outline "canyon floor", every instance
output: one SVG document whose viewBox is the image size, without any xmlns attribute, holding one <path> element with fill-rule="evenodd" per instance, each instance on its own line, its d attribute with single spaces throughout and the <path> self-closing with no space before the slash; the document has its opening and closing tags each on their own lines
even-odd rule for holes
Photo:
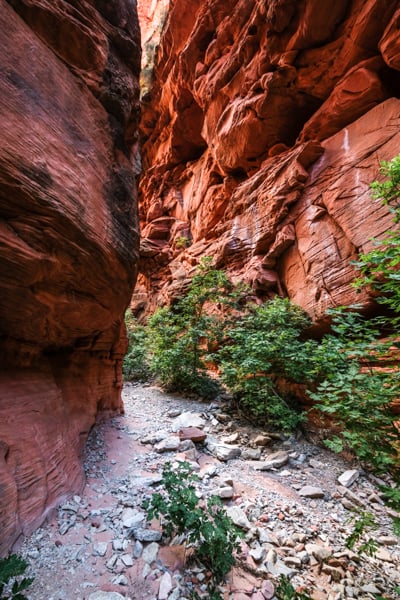
<svg viewBox="0 0 400 600">
<path fill-rule="evenodd" d="M 86 449 L 85 464 L 87 483 L 81 495 L 68 498 L 54 515 L 24 543 L 21 552 L 29 562 L 29 574 L 36 578 L 27 593 L 29 600 L 190 600 L 193 589 L 206 599 L 207 572 L 201 565 L 185 562 L 185 550 L 181 539 L 163 540 L 159 523 L 146 523 L 142 506 L 143 500 L 160 487 L 162 468 L 166 461 L 187 460 L 199 475 L 198 490 L 204 496 L 213 492 L 222 497 L 232 517 L 246 531 L 241 553 L 222 590 L 224 600 L 270 600 L 280 574 L 288 575 L 294 587 L 308 590 L 314 600 L 398 598 L 395 588 L 400 585 L 400 540 L 393 535 L 390 516 L 380 497 L 376 480 L 355 467 L 324 449 L 310 443 L 301 435 L 293 436 L 261 431 L 228 414 L 224 405 L 217 402 L 208 403 L 164 393 L 155 386 L 126 383 L 123 393 L 125 414 L 98 425 L 91 432 Z M 369 534 L 376 540 L 378 549 L 374 557 L 358 554 L 346 548 L 345 541 L 352 529 L 349 519 L 357 507 L 374 513 L 378 528 Z M 180 441 L 178 429 L 199 425 L 208 436 L 204 442 Z"/>
</svg>

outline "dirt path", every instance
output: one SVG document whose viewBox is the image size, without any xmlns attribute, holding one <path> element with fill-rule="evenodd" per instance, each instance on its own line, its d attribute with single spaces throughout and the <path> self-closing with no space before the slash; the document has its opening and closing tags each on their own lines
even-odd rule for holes
<svg viewBox="0 0 400 600">
<path fill-rule="evenodd" d="M 308 586 L 315 600 L 374 599 L 379 593 L 390 599 L 399 597 L 393 590 L 400 582 L 400 546 L 392 532 L 391 521 L 374 485 L 362 472 L 348 488 L 339 484 L 336 477 L 352 467 L 330 453 L 298 439 L 278 435 L 266 436 L 242 423 L 231 421 L 217 403 L 209 404 L 164 394 L 155 387 L 127 384 L 124 389 L 125 414 L 95 428 L 89 439 L 85 464 L 87 484 L 81 496 L 75 496 L 64 503 L 53 520 L 37 531 L 23 546 L 22 553 L 29 560 L 30 570 L 35 580 L 28 593 L 29 600 L 117 600 L 124 597 L 133 600 L 182 600 L 190 597 L 190 589 L 204 590 L 205 570 L 196 565 L 184 566 L 184 548 L 178 544 L 164 546 L 157 527 L 144 523 L 141 506 L 143 501 L 159 483 L 163 464 L 167 461 L 188 460 L 200 476 L 199 489 L 204 496 L 212 492 L 224 497 L 227 507 L 235 507 L 235 518 L 240 518 L 246 535 L 239 567 L 229 576 L 225 592 L 225 600 L 267 600 L 273 598 L 273 583 L 280 574 L 289 574 L 295 586 Z M 345 548 L 344 541 L 351 527 L 346 522 L 354 505 L 373 511 L 380 528 L 372 534 L 378 545 L 377 556 L 360 558 Z M 196 413 L 207 436 L 206 443 L 180 442 L 176 429 L 186 412 Z M 186 415 L 187 425 L 192 425 L 193 415 Z"/>
</svg>

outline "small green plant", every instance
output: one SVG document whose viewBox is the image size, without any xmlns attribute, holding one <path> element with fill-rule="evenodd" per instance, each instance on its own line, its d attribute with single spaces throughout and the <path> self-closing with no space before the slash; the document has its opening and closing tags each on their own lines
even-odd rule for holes
<svg viewBox="0 0 400 600">
<path fill-rule="evenodd" d="M 353 550 L 356 546 L 356 550 L 359 555 L 364 553 L 370 556 L 374 556 L 378 549 L 378 544 L 374 539 L 370 538 L 360 542 L 367 532 L 378 529 L 378 525 L 373 514 L 367 511 L 359 510 L 353 510 L 354 514 L 348 519 L 347 523 L 353 523 L 353 527 L 352 531 L 345 541 L 345 544 L 348 549 Z"/>
<path fill-rule="evenodd" d="M 26 596 L 22 593 L 31 585 L 34 579 L 32 578 L 21 578 L 28 566 L 27 562 L 16 554 L 11 554 L 6 558 L 0 558 L 0 600 L 28 600 Z"/>
<path fill-rule="evenodd" d="M 285 575 L 281 575 L 279 579 L 279 584 L 275 591 L 275 595 L 278 600 L 312 600 L 311 596 L 309 595 L 307 591 L 297 592 L 291 582 L 289 577 Z"/>
<path fill-rule="evenodd" d="M 188 237 L 184 236 L 180 236 L 176 238 L 175 243 L 175 247 L 179 249 L 183 249 L 189 247 L 190 245 L 190 240 Z"/>
<path fill-rule="evenodd" d="M 163 493 L 154 493 L 149 500 L 145 501 L 143 506 L 147 512 L 147 519 L 160 518 L 165 534 L 169 537 L 175 534 L 184 534 L 188 545 L 194 551 L 193 558 L 198 560 L 212 572 L 212 578 L 209 584 L 209 594 L 216 600 L 221 600 L 217 588 L 235 562 L 234 554 L 239 548 L 239 538 L 244 535 L 234 524 L 223 508 L 221 501 L 218 497 L 211 496 L 203 507 L 196 493 L 196 488 L 194 484 L 199 478 L 191 472 L 190 465 L 184 462 L 179 464 L 175 469 L 168 461 L 163 467 Z"/>
</svg>

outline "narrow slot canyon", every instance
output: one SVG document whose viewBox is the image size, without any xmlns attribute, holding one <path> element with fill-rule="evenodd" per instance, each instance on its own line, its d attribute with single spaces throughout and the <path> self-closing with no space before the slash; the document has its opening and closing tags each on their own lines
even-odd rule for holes
<svg viewBox="0 0 400 600">
<path fill-rule="evenodd" d="M 288 576 L 300 590 L 312 590 L 312 600 L 396 600 L 400 587 L 400 546 L 390 526 L 396 511 L 383 504 L 380 477 L 368 473 L 350 454 L 334 455 L 320 445 L 326 426 L 313 411 L 292 434 L 245 421 L 227 392 L 205 401 L 178 392 L 165 394 L 154 379 L 149 383 L 124 381 L 123 362 L 131 343 L 124 316 L 143 326 L 159 308 L 178 307 L 207 259 L 235 285 L 245 285 L 251 299 L 259 308 L 278 298 L 287 298 L 311 319 L 306 333 L 315 344 L 329 331 L 331 308 L 356 306 L 363 316 L 387 318 L 391 313 L 370 285 L 356 289 L 358 260 L 394 229 L 393 205 L 372 198 L 371 183 L 379 179 L 382 162 L 394 160 L 400 149 L 400 10 L 397 0 L 245 0 L 217 0 L 0 0 L 0 111 L 2 142 L 0 149 L 0 558 L 21 551 L 35 580 L 27 594 L 28 600 L 190 600 L 189 593 L 208 599 L 207 570 L 184 560 L 179 540 L 162 544 L 159 524 L 134 521 L 143 512 L 142 503 L 160 484 L 164 462 L 188 460 L 199 475 L 202 498 L 217 490 L 225 506 L 246 518 L 244 545 L 239 560 L 221 593 L 224 600 L 281 600 L 276 577 Z M 375 513 L 378 554 L 360 560 L 344 544 L 353 507 Z M 206 439 L 185 439 L 173 425 L 180 413 L 198 415 Z M 280 385 L 308 411 L 313 405 L 303 386 L 289 379 Z M 392 349 L 382 369 L 398 371 L 398 354 Z M 340 484 L 339 476 L 355 469 L 357 480 Z M 315 497 L 298 494 L 305 486 L 320 490 Z M 218 454 L 218 448 L 239 449 L 227 457 Z M 399 396 L 390 399 L 398 416 Z M 253 440 L 276 433 L 262 444 Z M 276 454 L 278 462 L 261 469 Z M 382 477 L 398 490 L 386 472 Z"/>
</svg>

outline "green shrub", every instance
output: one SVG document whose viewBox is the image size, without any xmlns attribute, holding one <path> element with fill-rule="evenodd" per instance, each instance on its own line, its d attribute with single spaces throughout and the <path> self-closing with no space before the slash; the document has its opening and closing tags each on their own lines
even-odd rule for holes
<svg viewBox="0 0 400 600">
<path fill-rule="evenodd" d="M 126 380 L 137 380 L 146 381 L 150 374 L 150 369 L 148 360 L 147 337 L 147 332 L 146 327 L 139 325 L 129 312 L 127 311 L 125 318 L 128 340 L 128 350 L 124 358 L 123 367 L 123 375 Z"/>
<path fill-rule="evenodd" d="M 225 511 L 219 498 L 214 496 L 208 499 L 205 506 L 201 506 L 194 483 L 199 479 L 197 475 L 193 474 L 188 463 L 182 462 L 174 469 L 170 463 L 165 464 L 163 470 L 163 493 L 155 493 L 144 504 L 148 520 L 161 517 L 163 530 L 168 537 L 174 534 L 184 534 L 187 543 L 194 551 L 193 558 L 198 560 L 212 572 L 212 578 L 209 587 L 209 592 L 215 600 L 220 600 L 216 587 L 224 578 L 234 564 L 234 554 L 239 548 L 239 538 L 244 535 L 234 524 Z"/>
<path fill-rule="evenodd" d="M 358 287 L 367 285 L 380 294 L 377 301 L 391 308 L 394 314 L 369 320 L 354 312 L 334 311 L 332 330 L 333 334 L 325 336 L 320 347 L 320 355 L 326 362 L 334 367 L 310 395 L 321 411 L 330 415 L 341 432 L 326 442 L 335 451 L 349 449 L 366 465 L 379 473 L 391 472 L 398 482 L 400 477 L 399 456 L 399 433 L 394 421 L 392 402 L 400 396 L 400 372 L 396 363 L 383 368 L 379 363 L 379 359 L 384 360 L 390 350 L 399 346 L 398 337 L 400 306 L 399 268 L 400 264 L 400 232 L 392 231 L 370 252 L 360 256 L 356 264 L 360 270 L 360 276 L 356 283 Z M 400 156 L 391 161 L 382 163 L 382 173 L 388 178 L 383 182 L 373 182 L 372 186 L 374 198 L 379 198 L 392 209 L 395 222 L 400 221 Z M 382 340 L 382 332 L 393 334 Z"/>
<path fill-rule="evenodd" d="M 209 351 L 221 338 L 225 323 L 220 306 L 227 305 L 233 306 L 237 298 L 237 294 L 224 272 L 212 268 L 212 259 L 207 257 L 202 259 L 198 270 L 192 280 L 187 292 L 175 305 L 159 309 L 150 317 L 148 325 L 148 334 L 151 370 L 165 389 L 192 392 L 206 398 L 213 398 L 219 391 L 218 382 L 208 375 L 206 361 Z"/>
<path fill-rule="evenodd" d="M 28 600 L 26 596 L 22 593 L 31 585 L 34 579 L 32 578 L 20 578 L 25 572 L 28 566 L 27 562 L 16 554 L 11 554 L 6 558 L 0 558 L 0 600 Z"/>
<path fill-rule="evenodd" d="M 368 286 L 379 295 L 378 301 L 387 306 L 399 315 L 400 311 L 400 232 L 398 228 L 389 232 L 383 240 L 374 240 L 375 246 L 370 252 L 360 255 L 359 259 L 354 263 L 360 271 L 360 276 L 355 283 L 358 288 Z M 389 207 L 393 215 L 394 223 L 400 223 L 400 155 L 389 161 L 381 161 L 381 173 L 385 178 L 382 182 L 376 181 L 371 184 L 373 197 Z M 393 319 L 397 322 L 400 317 Z"/>
<path fill-rule="evenodd" d="M 309 378 L 315 378 L 312 356 L 317 342 L 301 340 L 301 333 L 310 323 L 306 313 L 287 299 L 277 298 L 262 305 L 250 305 L 246 314 L 230 327 L 222 349 L 217 354 L 217 359 L 220 363 L 222 381 L 233 394 L 240 407 L 258 418 L 264 418 L 285 429 L 294 429 L 301 420 L 301 416 L 290 404 L 291 399 L 283 396 L 278 392 L 277 378 L 282 377 L 291 382 L 303 382 Z"/>
</svg>

